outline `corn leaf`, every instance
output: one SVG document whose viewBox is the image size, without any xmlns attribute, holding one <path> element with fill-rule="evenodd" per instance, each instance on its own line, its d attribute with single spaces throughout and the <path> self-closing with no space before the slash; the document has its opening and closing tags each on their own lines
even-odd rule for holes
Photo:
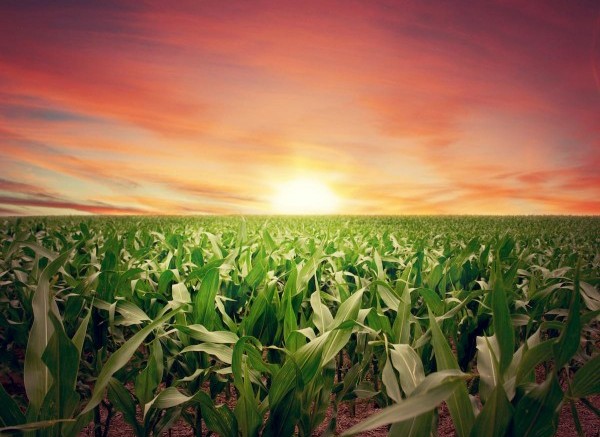
<svg viewBox="0 0 600 437">
<path fill-rule="evenodd" d="M 15 400 L 7 393 L 2 384 L 0 384 L 0 404 L 2 407 L 0 410 L 0 425 L 3 427 L 7 427 L 19 425 L 24 423 L 26 419 Z"/>
<path fill-rule="evenodd" d="M 79 364 L 79 354 L 77 348 L 67 336 L 61 323 L 51 311 L 49 317 L 54 327 L 54 332 L 42 356 L 43 361 L 52 375 L 53 382 L 44 400 L 40 414 L 40 419 L 44 420 L 61 419 L 70 419 L 79 403 L 79 396 L 75 389 Z M 57 424 L 57 432 L 60 433 L 61 424 Z"/>
<path fill-rule="evenodd" d="M 553 373 L 544 383 L 537 385 L 524 396 L 519 402 L 515 411 L 513 426 L 513 435 L 525 437 L 548 437 L 553 436 L 556 432 L 558 421 L 558 414 L 563 398 L 563 394 L 556 377 Z"/>
<path fill-rule="evenodd" d="M 167 321 L 180 311 L 183 307 L 178 307 L 166 313 L 143 328 L 135 334 L 120 347 L 116 352 L 112 354 L 104 365 L 96 381 L 92 395 L 88 403 L 81 413 L 84 414 L 92 410 L 95 406 L 99 404 L 103 397 L 104 391 L 114 373 L 126 365 L 134 353 L 149 334 L 155 329 Z"/>
<path fill-rule="evenodd" d="M 581 398 L 600 393 L 600 354 L 594 357 L 584 364 L 575 374 L 571 387 L 571 395 L 577 398 Z"/>
<path fill-rule="evenodd" d="M 73 248 L 64 252 L 53 260 L 42 272 L 35 292 L 32 299 L 33 321 L 29 334 L 24 366 L 24 382 L 30 409 L 36 416 L 52 383 L 52 376 L 48 368 L 42 360 L 42 356 L 54 332 L 54 327 L 49 315 L 52 311 L 56 317 L 60 318 L 56 304 L 50 293 L 50 283 L 51 279 L 65 263 L 71 255 Z"/>
<path fill-rule="evenodd" d="M 222 344 L 235 344 L 239 339 L 235 333 L 228 331 L 210 331 L 202 325 L 197 324 L 188 326 L 180 325 L 174 325 L 178 330 L 195 339 L 204 342 Z"/>
<path fill-rule="evenodd" d="M 137 420 L 136 413 L 136 407 L 130 392 L 124 387 L 122 383 L 114 378 L 110 378 L 108 385 L 108 398 L 111 403 L 116 409 L 116 410 L 121 412 L 125 421 L 132 426 L 136 435 L 140 436 L 144 434 L 141 426 Z"/>
<path fill-rule="evenodd" d="M 511 322 L 507 296 L 507 290 L 505 287 L 499 259 L 496 259 L 494 266 L 493 286 L 491 293 L 494 331 L 498 345 L 500 356 L 498 357 L 499 365 L 499 373 L 501 376 L 509 366 L 513 358 L 514 348 L 514 330 Z"/>
<path fill-rule="evenodd" d="M 494 388 L 501 383 L 501 375 L 499 369 L 498 357 L 500 356 L 499 347 L 495 335 L 488 337 L 476 336 L 476 346 L 478 351 L 477 356 L 477 369 L 480 376 L 479 391 L 482 402 L 487 401 L 489 394 L 493 392 Z"/>
<path fill-rule="evenodd" d="M 578 350 L 580 343 L 581 330 L 580 309 L 579 274 L 579 266 L 576 273 L 573 291 L 571 293 L 571 301 L 567 320 L 565 325 L 557 342 L 554 347 L 554 353 L 557 368 L 564 366 Z"/>
<path fill-rule="evenodd" d="M 257 435 L 262 422 L 262 418 L 258 408 L 251 382 L 250 371 L 247 364 L 243 358 L 244 353 L 249 349 L 254 347 L 250 343 L 260 344 L 255 338 L 245 336 L 239 339 L 234 347 L 232 359 L 232 370 L 234 378 L 234 384 L 238 391 L 239 397 L 235 407 L 234 412 L 242 437 L 253 437 Z"/>
<path fill-rule="evenodd" d="M 207 394 L 200 390 L 196 394 L 191 401 L 200 405 L 201 413 L 207 428 L 211 431 L 222 437 L 238 437 L 238 430 L 237 419 L 231 410 L 225 405 L 219 407 L 215 406 L 212 400 Z"/>
<path fill-rule="evenodd" d="M 507 397 L 506 393 L 502 384 L 497 384 L 494 387 L 483 408 L 477 417 L 471 431 L 471 437 L 485 436 L 496 437 L 504 437 L 509 429 L 514 411 L 514 409 Z"/>
<path fill-rule="evenodd" d="M 400 376 L 400 381 L 402 389 L 407 396 L 410 396 L 416 388 L 425 378 L 423 366 L 421 360 L 412 347 L 404 344 L 395 344 L 390 352 L 391 360 L 395 369 L 397 370 Z"/>
<path fill-rule="evenodd" d="M 455 392 L 448 397 L 447 403 L 458 437 L 468 437 L 475 419 L 472 405 L 470 401 L 465 383 L 461 381 L 458 385 Z M 431 312 L 429 316 L 432 336 L 432 343 L 435 355 L 438 370 L 460 369 L 448 343 L 435 319 L 434 315 Z"/>
<path fill-rule="evenodd" d="M 162 347 L 159 340 L 155 339 L 151 345 L 151 352 L 146 367 L 139 373 L 135 379 L 135 393 L 141 405 L 144 405 L 150 401 L 154 396 L 154 392 L 162 380 L 163 372 L 163 354 Z"/>
<path fill-rule="evenodd" d="M 556 340 L 553 339 L 547 340 L 536 345 L 529 349 L 524 353 L 519 366 L 518 366 L 516 378 L 516 385 L 521 385 L 527 376 L 532 373 L 537 365 L 552 358 L 555 341 Z"/>
<path fill-rule="evenodd" d="M 203 344 L 195 345 L 188 346 L 182 349 L 180 353 L 195 352 L 203 352 L 217 357 L 222 362 L 227 364 L 231 364 L 232 360 L 233 350 L 229 347 L 222 344 L 204 343 Z"/>
<path fill-rule="evenodd" d="M 219 268 L 214 268 L 207 271 L 203 279 L 199 289 L 194 298 L 193 319 L 194 323 L 203 325 L 209 330 L 213 329 L 214 321 L 216 313 L 215 310 L 215 300 L 219 286 Z"/>
<path fill-rule="evenodd" d="M 451 371 L 451 373 L 436 372 L 436 373 L 428 376 L 421 384 L 425 386 L 420 390 L 417 389 L 413 395 L 407 398 L 401 403 L 390 406 L 373 415 L 342 433 L 342 437 L 356 434 L 393 423 L 405 421 L 421 415 L 432 410 L 449 397 L 455 390 L 463 385 L 463 376 Z"/>
</svg>

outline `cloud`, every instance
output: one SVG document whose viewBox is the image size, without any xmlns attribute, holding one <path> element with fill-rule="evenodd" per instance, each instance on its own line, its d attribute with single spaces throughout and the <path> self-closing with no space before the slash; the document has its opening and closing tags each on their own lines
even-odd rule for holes
<svg viewBox="0 0 600 437">
<path fill-rule="evenodd" d="M 46 198 L 50 199 L 55 197 L 53 194 L 49 193 L 44 189 L 31 184 L 19 182 L 11 181 L 4 179 L 0 178 L 0 191 L 4 191 L 14 193 L 19 193 L 23 194 L 34 195 L 38 197 Z"/>
<path fill-rule="evenodd" d="M 120 207 L 104 204 L 97 203 L 91 204 L 72 202 L 57 200 L 38 199 L 32 198 L 20 198 L 5 196 L 0 196 L 0 204 L 15 206 L 30 206 L 44 208 L 52 208 L 64 210 L 68 212 L 72 210 L 82 212 L 94 214 L 108 214 L 112 215 L 129 214 L 144 214 L 148 212 L 142 209 L 131 207 Z"/>
</svg>

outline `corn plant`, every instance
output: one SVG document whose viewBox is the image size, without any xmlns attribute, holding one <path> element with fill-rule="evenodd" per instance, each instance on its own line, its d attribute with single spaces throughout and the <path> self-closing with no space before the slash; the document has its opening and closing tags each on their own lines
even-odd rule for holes
<svg viewBox="0 0 600 437">
<path fill-rule="evenodd" d="M 109 436 L 118 411 L 136 435 L 159 435 L 184 422 L 198 436 L 311 436 L 321 425 L 329 435 L 337 434 L 340 405 L 347 403 L 356 410 L 359 398 L 381 407 L 378 412 L 342 433 L 347 436 L 386 425 L 388 435 L 436 435 L 440 403 L 446 403 L 457 436 L 554 435 L 563 405 L 571 409 L 578 434 L 584 435 L 576 401 L 598 414 L 591 398 L 600 392 L 598 343 L 600 255 L 597 242 L 600 220 L 588 217 L 367 217 L 250 217 L 83 217 L 5 219 L 0 226 L 0 403 L 0 432 L 74 436 L 85 426 L 93 427 L 96 437 Z"/>
</svg>

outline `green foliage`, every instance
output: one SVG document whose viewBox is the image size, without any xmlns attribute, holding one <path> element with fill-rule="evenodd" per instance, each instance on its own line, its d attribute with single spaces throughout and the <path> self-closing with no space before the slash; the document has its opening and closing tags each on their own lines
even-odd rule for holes
<svg viewBox="0 0 600 437">
<path fill-rule="evenodd" d="M 99 408 L 106 409 L 109 418 L 119 411 L 136 435 L 161 435 L 182 418 L 199 437 L 205 429 L 220 436 L 311 436 L 332 409 L 327 433 L 337 432 L 338 405 L 366 398 L 380 406 L 379 412 L 344 432 L 349 435 L 388 425 L 389 435 L 427 436 L 435 433 L 439 403 L 446 401 L 458 436 L 554 435 L 562 405 L 600 393 L 600 354 L 596 348 L 600 307 L 599 219 L 580 217 L 400 217 L 248 217 L 128 217 L 5 219 L 0 226 L 0 372 L 21 377 L 25 398 L 4 378 L 0 387 L 0 432 L 60 436 L 75 435 L 93 419 L 95 428 L 109 432 L 110 419 L 103 420 Z"/>
</svg>

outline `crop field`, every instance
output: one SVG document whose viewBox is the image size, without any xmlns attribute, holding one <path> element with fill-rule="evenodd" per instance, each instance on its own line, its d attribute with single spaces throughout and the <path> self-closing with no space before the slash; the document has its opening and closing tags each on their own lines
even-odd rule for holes
<svg viewBox="0 0 600 437">
<path fill-rule="evenodd" d="M 182 435 L 257 436 L 368 435 L 370 429 L 389 436 L 436 436 L 442 408 L 457 436 L 555 436 L 565 407 L 571 412 L 573 435 L 586 435 L 583 413 L 597 421 L 600 386 L 600 218 L 584 217 L 231 217 L 73 217 L 2 219 L 0 229 L 0 433 L 60 436 L 114 436 L 124 425 L 132 435 Z M 370 414 L 343 427 L 342 414 L 359 410 L 370 404 Z"/>
</svg>

